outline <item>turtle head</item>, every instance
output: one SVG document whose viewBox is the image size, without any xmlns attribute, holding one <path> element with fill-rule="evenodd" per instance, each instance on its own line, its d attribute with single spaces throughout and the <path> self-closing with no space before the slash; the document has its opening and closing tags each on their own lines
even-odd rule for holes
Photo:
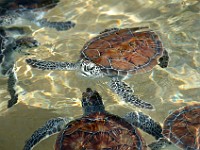
<svg viewBox="0 0 200 150">
<path fill-rule="evenodd" d="M 82 60 L 81 63 L 81 75 L 87 77 L 95 77 L 93 78 L 97 77 L 101 77 L 103 76 L 103 72 L 102 72 L 100 67 L 94 63 L 88 60 Z"/>
<path fill-rule="evenodd" d="M 101 97 L 97 91 L 92 91 L 92 89 L 91 88 L 87 88 L 85 93 L 84 91 L 82 94 L 82 106 L 84 114 L 84 115 L 88 115 L 92 113 L 99 112 L 104 112 L 105 110 L 105 106 L 104 108 L 103 102 Z"/>
</svg>

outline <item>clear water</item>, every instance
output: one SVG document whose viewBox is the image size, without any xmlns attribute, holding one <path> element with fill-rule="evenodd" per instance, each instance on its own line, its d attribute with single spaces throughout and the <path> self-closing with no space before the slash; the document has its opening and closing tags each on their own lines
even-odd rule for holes
<svg viewBox="0 0 200 150">
<path fill-rule="evenodd" d="M 53 21 L 62 21 L 71 20 L 76 22 L 76 27 L 68 31 L 59 32 L 55 30 L 46 28 L 38 28 L 32 24 L 28 24 L 33 32 L 33 36 L 42 44 L 39 48 L 29 51 L 33 54 L 31 57 L 48 60 L 67 61 L 75 62 L 79 57 L 79 52 L 85 42 L 107 28 L 117 27 L 122 28 L 140 26 L 148 26 L 159 34 L 170 56 L 170 63 L 168 69 L 162 69 L 156 66 L 151 72 L 140 75 L 136 75 L 125 81 L 134 87 L 135 94 L 154 105 L 156 109 L 155 111 L 141 110 L 153 118 L 161 123 L 170 112 L 178 108 L 195 102 L 199 102 L 200 98 L 200 33 L 199 27 L 200 23 L 200 2 L 197 0 L 168 0 L 160 2 L 153 0 L 98 0 L 94 1 L 90 0 L 62 0 L 57 6 L 49 11 L 46 17 Z M 6 79 L 1 77 L 0 82 L 0 150 L 18 150 L 22 149 L 24 142 L 32 133 L 36 129 L 42 125 L 47 120 L 51 118 L 60 116 L 77 117 L 81 115 L 82 111 L 80 103 L 81 93 L 88 87 L 98 90 L 102 96 L 107 110 L 118 115 L 122 116 L 128 112 L 139 109 L 121 102 L 118 96 L 113 93 L 107 86 L 108 78 L 100 79 L 90 79 L 79 76 L 78 73 L 72 72 L 50 71 L 40 71 L 35 69 L 31 69 L 25 62 L 26 56 L 21 56 L 17 61 L 17 73 L 19 81 L 17 89 L 20 93 L 19 98 L 20 102 L 12 108 L 7 111 L 6 107 L 9 96 L 6 90 Z M 50 138 L 40 143 L 34 150 L 46 150 L 53 149 L 53 147 L 56 136 Z M 144 133 L 147 143 L 151 143 L 154 139 Z M 179 150 L 174 146 L 166 148 L 169 150 Z"/>
</svg>

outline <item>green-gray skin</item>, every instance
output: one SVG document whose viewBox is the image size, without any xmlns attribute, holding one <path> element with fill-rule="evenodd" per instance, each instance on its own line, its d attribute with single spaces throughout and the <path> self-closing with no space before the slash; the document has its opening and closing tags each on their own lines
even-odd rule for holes
<svg viewBox="0 0 200 150">
<path fill-rule="evenodd" d="M 66 118 L 60 117 L 56 118 L 54 118 L 47 121 L 44 125 L 34 132 L 31 136 L 25 143 L 24 149 L 22 150 L 29 150 L 33 149 L 33 147 L 43 140 L 54 134 L 59 133 L 62 129 L 66 128 L 69 122 L 72 121 L 70 118 L 64 117 Z M 146 115 L 141 112 L 139 112 L 133 111 L 126 114 L 123 118 L 130 124 L 135 127 L 137 127 L 141 129 L 147 133 L 153 136 L 156 140 L 162 138 L 164 138 L 163 137 L 162 133 L 161 135 L 162 129 L 159 123 L 155 122 L 151 117 Z M 94 91 L 93 91 L 89 88 L 87 88 L 86 92 L 83 93 L 82 100 L 82 104 L 83 116 L 91 115 L 91 114 L 99 112 L 104 113 L 108 113 L 105 109 L 102 99 L 98 92 Z M 162 142 L 165 144 L 167 140 L 166 140 Z"/>
<path fill-rule="evenodd" d="M 52 4 L 44 7 L 40 8 L 34 8 L 30 9 L 30 8 L 23 7 L 23 4 L 17 4 L 21 6 L 20 7 L 16 9 L 10 9 L 10 7 L 5 5 L 5 8 L 0 6 L 0 26 L 3 27 L 13 25 L 17 25 L 20 20 L 23 19 L 27 20 L 31 22 L 40 27 L 46 27 L 53 28 L 59 31 L 67 30 L 74 27 L 75 25 L 75 23 L 71 21 L 59 22 L 53 22 L 46 20 L 48 19 L 43 19 L 46 13 L 45 9 L 52 8 L 52 5 L 55 6 L 58 1 L 52 1 Z M 33 3 L 34 2 L 28 1 L 25 3 L 29 2 L 30 3 L 29 5 Z M 7 2 L 8 4 L 10 3 L 8 2 Z M 26 5 L 28 5 L 27 3 Z"/>
<path fill-rule="evenodd" d="M 17 103 L 18 99 L 18 95 L 16 92 L 15 88 L 17 80 L 17 76 L 16 75 L 14 65 L 15 67 L 15 59 L 16 53 L 26 54 L 30 54 L 26 52 L 21 51 L 24 49 L 35 47 L 39 45 L 39 44 L 36 40 L 31 37 L 24 37 L 16 39 L 12 37 L 8 37 L 6 33 L 6 29 L 0 28 L 0 76 L 3 76 L 8 77 L 8 85 L 7 89 L 9 93 L 11 98 L 8 102 L 8 108 L 12 107 L 13 105 Z"/>
</svg>

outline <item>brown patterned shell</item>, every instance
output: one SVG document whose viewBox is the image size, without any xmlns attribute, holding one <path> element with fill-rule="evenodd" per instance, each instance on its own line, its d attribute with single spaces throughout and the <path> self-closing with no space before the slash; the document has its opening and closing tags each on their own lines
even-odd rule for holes
<svg viewBox="0 0 200 150">
<path fill-rule="evenodd" d="M 170 139 L 170 141 L 174 143 L 178 146 L 186 150 L 200 150 L 200 104 L 197 104 L 193 105 L 187 106 L 177 110 L 167 117 L 164 123 L 163 135 Z"/>
<path fill-rule="evenodd" d="M 98 36 L 93 38 L 88 42 L 84 46 L 81 52 L 82 58 L 89 60 L 102 67 L 102 70 L 110 74 L 120 74 L 125 75 L 128 73 L 146 72 L 152 69 L 156 65 L 158 64 L 157 59 L 161 57 L 163 52 L 163 47 L 161 42 L 155 32 L 151 31 L 135 31 L 141 28 L 127 28 L 125 29 L 115 29 L 102 33 Z"/>
<path fill-rule="evenodd" d="M 136 128 L 133 127 L 123 119 L 117 116 L 111 114 L 105 113 L 101 113 L 97 112 L 99 113 L 94 113 L 92 114 L 73 121 L 68 124 L 64 130 L 59 133 L 56 143 L 55 148 L 57 150 L 83 150 L 81 149 L 88 150 L 142 150 L 146 150 L 147 148 L 145 143 L 139 132 Z"/>
</svg>

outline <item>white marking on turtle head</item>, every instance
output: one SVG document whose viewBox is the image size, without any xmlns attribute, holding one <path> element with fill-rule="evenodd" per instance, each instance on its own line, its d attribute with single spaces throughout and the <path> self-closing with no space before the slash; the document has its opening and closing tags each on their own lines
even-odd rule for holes
<svg viewBox="0 0 200 150">
<path fill-rule="evenodd" d="M 103 75 L 103 74 L 100 67 L 96 65 L 96 64 L 92 62 L 87 60 L 83 60 L 81 63 L 81 75 L 87 77 L 94 77 L 94 78 L 98 77 L 102 77 Z"/>
</svg>

